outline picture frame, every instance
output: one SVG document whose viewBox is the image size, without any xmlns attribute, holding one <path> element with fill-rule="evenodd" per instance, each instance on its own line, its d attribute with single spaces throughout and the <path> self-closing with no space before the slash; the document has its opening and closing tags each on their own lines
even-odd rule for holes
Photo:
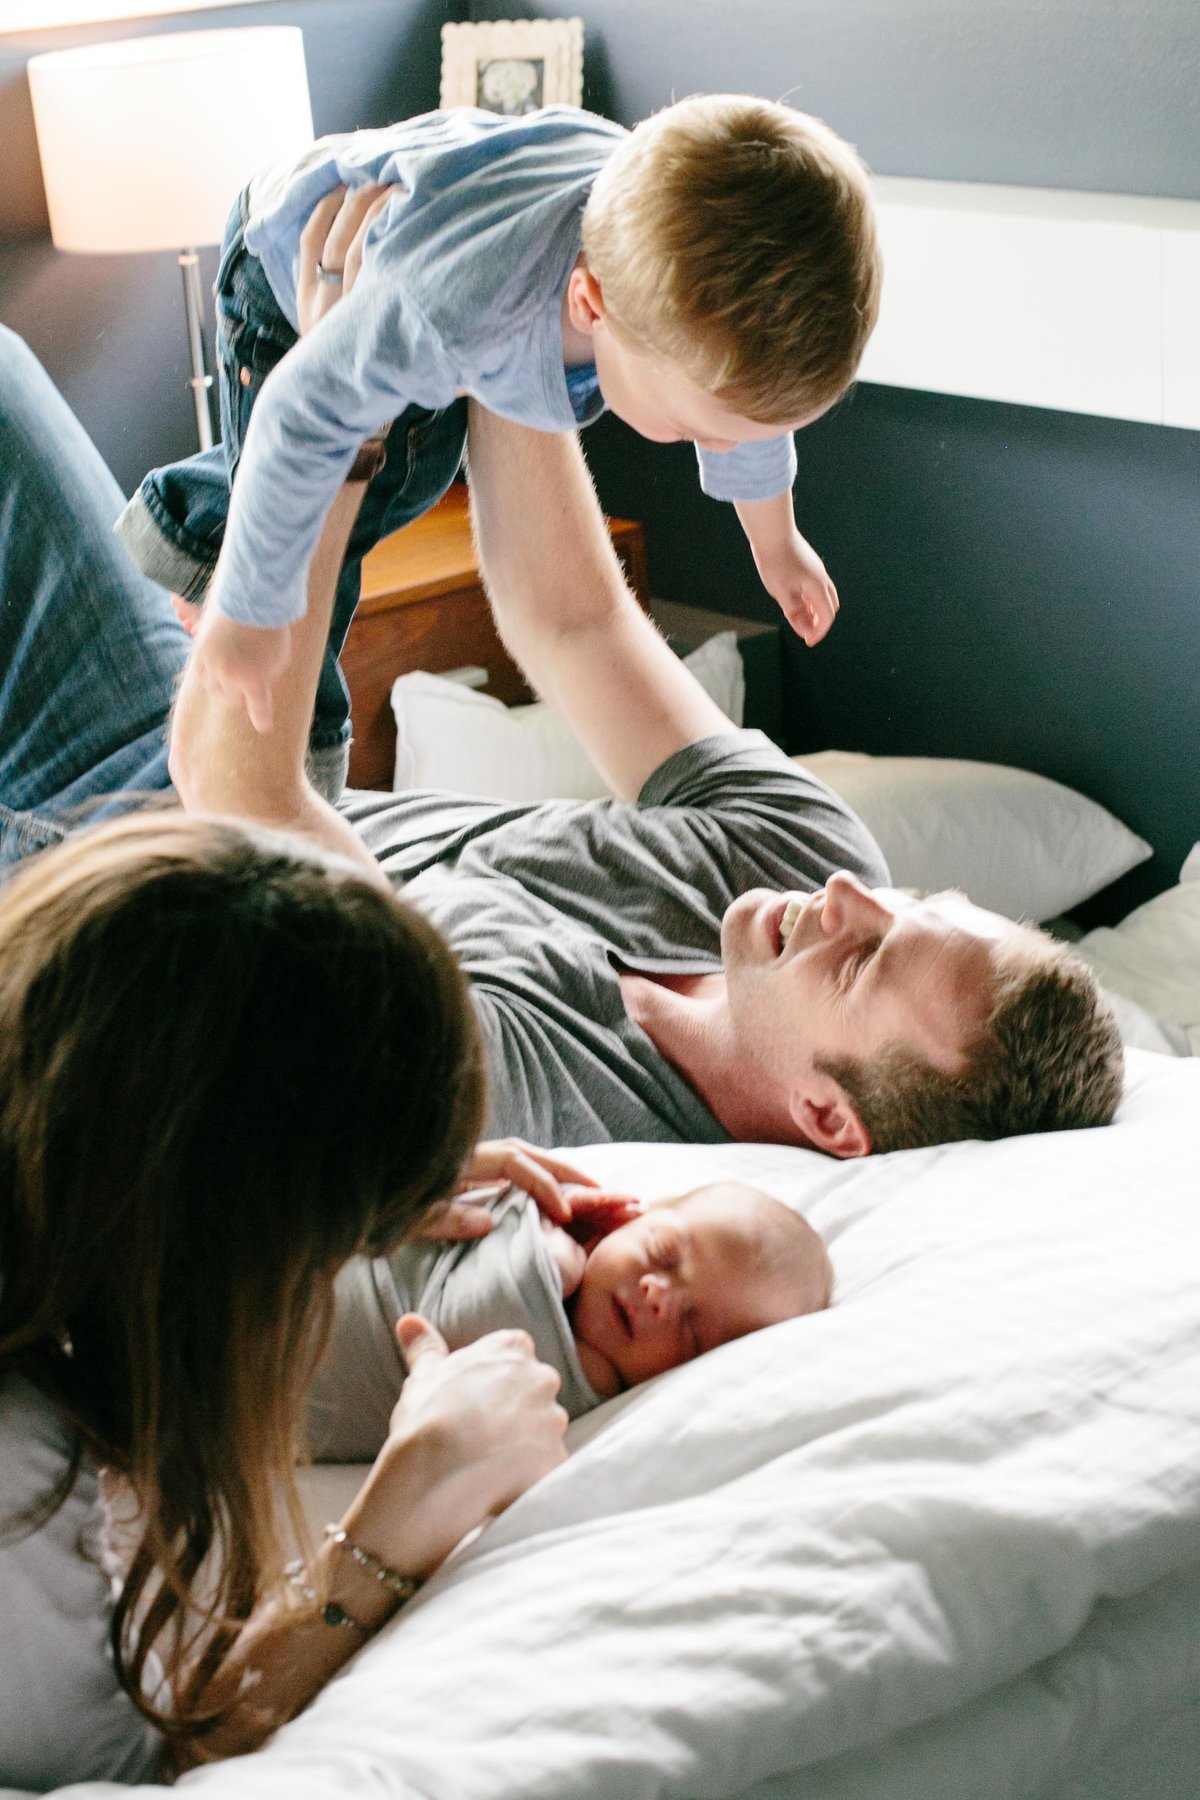
<svg viewBox="0 0 1200 1800">
<path fill-rule="evenodd" d="M 443 26 L 440 107 L 469 106 L 516 118 L 552 104 L 582 105 L 584 24 L 579 16 L 561 20 L 500 20 L 472 23 L 449 23 Z"/>
</svg>

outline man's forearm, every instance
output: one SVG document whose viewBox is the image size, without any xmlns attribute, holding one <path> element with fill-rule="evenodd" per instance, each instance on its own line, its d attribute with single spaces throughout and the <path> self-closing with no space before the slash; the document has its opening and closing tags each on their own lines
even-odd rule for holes
<svg viewBox="0 0 1200 1800">
<path fill-rule="evenodd" d="M 514 427 L 473 405 L 469 438 L 469 463 L 473 527 L 496 618 L 508 646 L 539 691 L 553 678 L 552 640 L 564 635 L 605 630 L 627 605 L 638 609 L 612 545 L 577 439 Z"/>
<path fill-rule="evenodd" d="M 576 439 L 541 433 L 498 419 L 472 403 L 469 441 L 473 521 L 483 573 L 501 636 L 534 687 L 570 721 L 590 755 L 617 793 L 633 799 L 652 770 L 684 745 L 734 728 L 674 655 L 628 589 Z"/>
<path fill-rule="evenodd" d="M 378 866 L 348 825 L 313 791 L 305 773 L 305 757 L 317 682 L 322 663 L 336 585 L 350 532 L 363 497 L 362 483 L 342 488 L 329 512 L 308 575 L 308 613 L 292 630 L 292 658 L 276 693 L 274 724 L 269 733 L 256 732 L 243 708 L 207 691 L 190 667 L 184 672 L 172 718 L 170 769 L 179 797 L 188 810 L 223 814 L 301 833 L 376 872 Z"/>
</svg>

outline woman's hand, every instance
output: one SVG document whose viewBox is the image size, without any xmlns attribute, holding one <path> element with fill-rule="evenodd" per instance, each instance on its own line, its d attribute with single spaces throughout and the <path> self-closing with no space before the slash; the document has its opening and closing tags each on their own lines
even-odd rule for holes
<svg viewBox="0 0 1200 1800">
<path fill-rule="evenodd" d="M 462 1539 L 565 1460 L 566 1413 L 557 1403 L 558 1373 L 535 1360 L 531 1339 L 521 1331 L 500 1331 L 452 1354 L 435 1328 L 416 1315 L 405 1315 L 396 1327 L 410 1372 L 392 1417 L 388 1439 L 341 1524 L 351 1541 L 402 1575 L 422 1578 L 433 1572 Z M 203 1693 L 216 1711 L 227 1710 L 213 1729 L 179 1747 L 171 1771 L 255 1749 L 285 1721 L 294 1717 L 397 1608 L 394 1595 L 332 1538 L 321 1545 L 309 1569 L 313 1586 L 361 1629 L 333 1629 L 319 1606 L 302 1613 L 273 1599 L 258 1609 Z"/>
<path fill-rule="evenodd" d="M 333 190 L 314 208 L 301 234 L 297 296 L 298 323 L 301 335 L 306 335 L 353 286 L 361 268 L 365 239 L 372 223 L 386 202 L 390 191 L 387 187 L 375 186 L 349 188 L 342 186 Z"/>
<path fill-rule="evenodd" d="M 557 1403 L 559 1373 L 536 1360 L 531 1339 L 523 1331 L 497 1331 L 452 1354 L 438 1330 L 417 1315 L 407 1314 L 397 1324 L 396 1335 L 409 1370 L 383 1449 L 342 1523 L 350 1538 L 402 1574 L 421 1577 L 431 1573 L 464 1537 L 565 1461 L 566 1412 Z"/>
<path fill-rule="evenodd" d="M 559 1157 L 514 1137 L 479 1143 L 460 1184 L 457 1196 L 426 1217 L 415 1237 L 461 1241 L 487 1236 L 493 1226 L 488 1204 L 511 1184 L 530 1194 L 541 1212 L 555 1223 L 566 1225 L 586 1195 L 573 1197 L 564 1187 L 594 1190 L 597 1186 L 592 1178 Z"/>
</svg>

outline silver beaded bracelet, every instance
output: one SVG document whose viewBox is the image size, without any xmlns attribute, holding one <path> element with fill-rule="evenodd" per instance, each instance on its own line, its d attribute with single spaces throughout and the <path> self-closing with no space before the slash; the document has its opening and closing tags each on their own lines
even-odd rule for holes
<svg viewBox="0 0 1200 1800">
<path fill-rule="evenodd" d="M 422 1578 L 403 1576 L 352 1540 L 344 1529 L 336 1524 L 328 1523 L 324 1534 L 327 1540 L 343 1549 L 363 1571 L 381 1584 L 403 1605 L 413 1597 L 422 1584 Z"/>
<path fill-rule="evenodd" d="M 283 1574 L 287 1582 L 305 1603 L 311 1606 L 318 1606 L 319 1595 L 307 1579 L 308 1569 L 301 1558 L 284 1565 Z M 326 1625 L 352 1629 L 367 1637 L 373 1636 L 372 1628 L 352 1616 L 336 1601 L 330 1600 L 319 1606 L 319 1615 Z"/>
</svg>

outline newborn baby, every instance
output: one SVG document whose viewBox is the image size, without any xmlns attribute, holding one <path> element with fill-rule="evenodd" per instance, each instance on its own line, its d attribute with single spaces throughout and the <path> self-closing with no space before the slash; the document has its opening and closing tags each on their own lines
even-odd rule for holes
<svg viewBox="0 0 1200 1800">
<path fill-rule="evenodd" d="M 756 1188 L 723 1182 L 656 1205 L 604 1236 L 579 1243 L 561 1227 L 540 1220 L 561 1285 L 561 1293 L 582 1371 L 597 1396 L 607 1397 L 757 1329 L 826 1307 L 833 1283 L 824 1242 L 799 1214 Z"/>
<path fill-rule="evenodd" d="M 382 1259 L 355 1258 L 340 1274 L 331 1346 L 309 1394 L 309 1447 L 315 1460 L 370 1461 L 382 1442 L 405 1375 L 394 1336 L 394 1324 L 405 1312 L 419 1312 L 437 1326 L 453 1350 L 499 1328 L 529 1331 L 540 1359 L 560 1372 L 560 1401 L 573 1419 L 620 1391 L 747 1333 L 827 1306 L 832 1284 L 824 1243 L 803 1218 L 769 1195 L 742 1184 L 722 1182 L 628 1215 L 629 1204 L 614 1211 L 626 1221 L 609 1230 L 596 1222 L 594 1194 L 572 1233 L 545 1220 L 527 1195 L 510 1188 L 493 1203 L 493 1229 L 486 1238 L 463 1243 L 413 1241 Z"/>
</svg>

